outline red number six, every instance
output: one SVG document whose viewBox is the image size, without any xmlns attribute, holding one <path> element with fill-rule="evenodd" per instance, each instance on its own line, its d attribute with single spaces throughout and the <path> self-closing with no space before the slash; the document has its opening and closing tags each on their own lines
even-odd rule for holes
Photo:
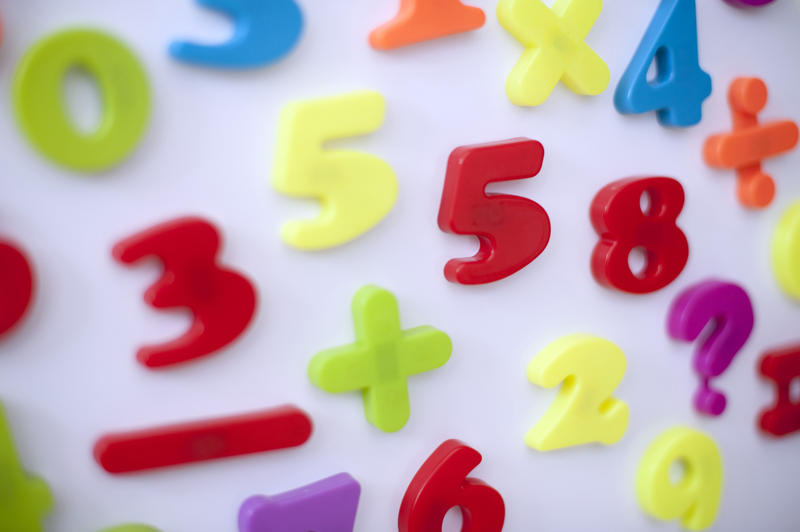
<svg viewBox="0 0 800 532">
<path fill-rule="evenodd" d="M 550 220 L 545 210 L 537 203 L 529 199 L 512 195 L 486 193 L 485 188 L 489 183 L 534 177 L 540 171 L 545 151 L 539 142 L 525 138 L 455 148 L 450 154 L 438 219 L 439 226 L 444 232 L 477 236 L 480 242 L 479 252 L 471 258 L 450 259 L 445 266 L 444 274 L 449 281 L 465 284 L 482 284 L 505 278 L 526 266 L 545 250 L 550 237 Z"/>
<path fill-rule="evenodd" d="M 666 286 L 676 279 L 686 265 L 689 253 L 688 241 L 676 222 L 684 204 L 684 192 L 680 182 L 668 177 L 625 178 L 609 184 L 598 192 L 591 205 L 591 221 L 600 239 L 594 249 L 591 264 L 593 274 L 598 283 L 630 293 L 639 294 L 654 292 Z M 633 273 L 629 265 L 629 255 L 637 246 L 646 249 L 646 265 L 640 274 Z M 650 205 L 643 213 L 641 203 L 643 194 L 649 195 Z"/>
<path fill-rule="evenodd" d="M 221 267 L 216 262 L 221 240 L 218 230 L 211 224 L 203 219 L 187 217 L 173 220 L 153 227 L 119 242 L 113 249 L 114 258 L 129 265 L 151 255 L 160 258 L 164 265 L 164 272 L 161 278 L 145 292 L 145 301 L 156 308 L 186 307 L 194 314 L 194 323 L 184 335 L 164 344 L 145 346 L 138 350 L 137 359 L 146 366 L 153 368 L 168 366 L 204 356 L 220 349 L 238 337 L 251 321 L 256 305 L 255 291 L 251 282 L 237 272 Z"/>
<path fill-rule="evenodd" d="M 441 532 L 444 518 L 449 509 L 458 506 L 462 514 L 462 532 L 501 532 L 505 516 L 505 506 L 501 495 L 493 488 L 479 479 L 466 477 L 481 461 L 481 454 L 457 440 L 448 440 L 438 447 L 434 452 L 423 464 L 412 480 L 402 500 L 398 518 L 399 532 Z"/>
</svg>

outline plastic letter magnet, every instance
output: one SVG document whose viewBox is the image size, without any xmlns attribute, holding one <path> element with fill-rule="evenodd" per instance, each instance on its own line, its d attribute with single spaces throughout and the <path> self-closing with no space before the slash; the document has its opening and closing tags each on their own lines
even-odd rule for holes
<svg viewBox="0 0 800 532">
<path fill-rule="evenodd" d="M 764 208 L 772 202 L 775 194 L 775 184 L 772 177 L 762 171 L 761 164 L 763 160 L 789 151 L 795 148 L 798 142 L 799 131 L 796 123 L 789 120 L 778 121 L 759 125 L 758 114 L 766 105 L 768 97 L 767 86 L 760 78 L 737 78 L 732 83 L 727 94 L 733 117 L 733 131 L 729 133 L 713 135 L 706 140 L 703 153 L 706 163 L 715 168 L 736 169 L 738 178 L 737 193 L 740 202 L 743 206 L 751 208 Z"/>
<path fill-rule="evenodd" d="M 407 380 L 410 376 L 432 370 L 445 364 L 451 355 L 452 343 L 446 334 L 430 326 L 422 326 L 406 330 L 401 329 L 397 300 L 390 292 L 373 285 L 367 285 L 358 290 L 352 301 L 352 311 L 355 327 L 356 343 L 323 351 L 314 356 L 308 367 L 309 378 L 314 385 L 330 393 L 363 391 L 364 410 L 367 420 L 382 431 L 395 432 L 403 428 L 409 419 L 410 409 Z"/>
<path fill-rule="evenodd" d="M 248 498 L 242 505 L 239 512 L 239 532 L 298 532 L 302 531 L 325 532 L 353 532 L 360 494 L 360 484 L 347 473 L 342 473 L 282 494 L 267 497 L 255 496 Z"/>
<path fill-rule="evenodd" d="M 760 373 L 766 378 L 774 382 L 776 389 L 776 399 L 774 404 L 760 413 L 759 424 L 762 431 L 771 435 L 781 437 L 800 431 L 800 401 L 792 398 L 791 388 L 792 382 L 800 377 L 800 344 L 767 352 L 761 360 L 759 365 Z"/>
</svg>

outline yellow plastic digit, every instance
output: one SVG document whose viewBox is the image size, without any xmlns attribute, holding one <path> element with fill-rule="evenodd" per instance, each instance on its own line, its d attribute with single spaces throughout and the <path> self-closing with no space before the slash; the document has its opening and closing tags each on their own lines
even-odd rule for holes
<svg viewBox="0 0 800 532">
<path fill-rule="evenodd" d="M 343 150 L 322 150 L 322 143 L 328 140 L 365 134 L 376 130 L 383 120 L 385 107 L 384 99 L 378 92 L 362 91 L 334 97 L 291 104 L 283 110 L 280 125 L 280 134 L 272 183 L 278 191 L 291 196 L 318 198 L 322 205 L 322 211 L 316 219 L 288 221 L 282 228 L 282 237 L 288 244 L 302 249 L 315 250 L 333 247 L 354 239 L 374 226 L 391 210 L 397 195 L 397 181 L 393 170 L 385 161 L 369 154 Z"/>
<path fill-rule="evenodd" d="M 527 369 L 528 379 L 533 383 L 546 388 L 553 388 L 563 381 L 563 384 L 550 408 L 534 427 L 527 433 L 525 440 L 527 445 L 541 451 L 545 451 L 593 442 L 599 442 L 609 445 L 617 442 L 626 431 L 629 414 L 627 404 L 610 396 L 625 374 L 626 360 L 623 352 L 612 342 L 598 337 L 582 334 L 574 334 L 562 338 L 550 344 L 533 358 Z"/>
<path fill-rule="evenodd" d="M 638 499 L 645 512 L 661 520 L 672 520 L 680 517 L 682 526 L 689 530 L 703 530 L 714 522 L 721 497 L 723 477 L 722 459 L 717 446 L 711 438 L 701 432 L 685 427 L 675 427 L 666 431 L 650 444 L 639 464 L 636 480 L 636 490 Z M 685 468 L 684 476 L 677 484 L 670 480 L 670 466 L 677 461 L 683 461 Z"/>
<path fill-rule="evenodd" d="M 800 200 L 784 212 L 774 232 L 772 243 L 772 260 L 773 270 L 780 286 L 792 298 L 800 300 Z"/>
</svg>

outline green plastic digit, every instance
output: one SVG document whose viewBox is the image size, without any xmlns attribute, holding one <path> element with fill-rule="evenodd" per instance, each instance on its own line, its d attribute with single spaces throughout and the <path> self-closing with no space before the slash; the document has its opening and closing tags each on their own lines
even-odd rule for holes
<svg viewBox="0 0 800 532">
<path fill-rule="evenodd" d="M 127 524 L 125 525 L 119 525 L 111 528 L 105 529 L 100 532 L 161 532 L 157 529 L 147 525 L 135 524 Z"/>
<path fill-rule="evenodd" d="M 36 148 L 52 160 L 71 169 L 85 171 L 101 171 L 114 166 L 131 153 L 138 143 L 146 128 L 150 110 L 150 90 L 145 73 L 136 56 L 120 41 L 102 32 L 88 29 L 70 29 L 49 36 L 39 41 L 28 50 L 20 62 L 15 74 L 13 93 L 15 111 L 21 128 Z M 95 78 L 100 89 L 104 107 L 103 119 L 97 130 L 89 134 L 84 134 L 74 128 L 64 103 L 62 87 L 65 74 L 73 67 L 83 68 Z"/>
<path fill-rule="evenodd" d="M 48 487 L 44 481 L 38 478 L 30 476 L 23 470 L 14 447 L 11 431 L 3 410 L 0 405 L 0 531 L 17 532 L 40 532 L 44 530 L 41 524 L 42 517 L 49 512 L 52 506 L 52 498 Z"/>
</svg>

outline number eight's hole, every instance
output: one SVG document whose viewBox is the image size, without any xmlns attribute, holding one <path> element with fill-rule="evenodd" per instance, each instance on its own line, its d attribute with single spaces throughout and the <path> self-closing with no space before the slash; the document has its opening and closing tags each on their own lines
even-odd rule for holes
<svg viewBox="0 0 800 532">
<path fill-rule="evenodd" d="M 87 70 L 79 66 L 74 66 L 65 73 L 62 87 L 63 97 L 66 113 L 75 129 L 82 134 L 89 135 L 97 131 L 101 124 L 103 116 L 103 101 L 99 86 L 94 76 Z"/>
<path fill-rule="evenodd" d="M 796 377 L 790 381 L 789 386 L 789 395 L 790 401 L 794 404 L 800 404 L 800 377 Z"/>
<path fill-rule="evenodd" d="M 676 485 L 680 484 L 686 477 L 689 471 L 689 467 L 686 461 L 682 458 L 675 460 L 670 464 L 668 474 L 669 480 L 671 484 Z"/>
<path fill-rule="evenodd" d="M 461 532 L 463 524 L 462 512 L 460 507 L 456 506 L 449 509 L 444 518 L 441 530 L 444 532 Z"/>
<path fill-rule="evenodd" d="M 642 192 L 640 199 L 640 208 L 642 212 L 646 217 L 652 214 L 652 207 L 653 203 L 651 193 L 647 190 Z"/>
<path fill-rule="evenodd" d="M 628 258 L 628 264 L 631 272 L 638 278 L 643 278 L 647 265 L 647 249 L 641 246 L 637 246 L 630 251 Z"/>
</svg>

